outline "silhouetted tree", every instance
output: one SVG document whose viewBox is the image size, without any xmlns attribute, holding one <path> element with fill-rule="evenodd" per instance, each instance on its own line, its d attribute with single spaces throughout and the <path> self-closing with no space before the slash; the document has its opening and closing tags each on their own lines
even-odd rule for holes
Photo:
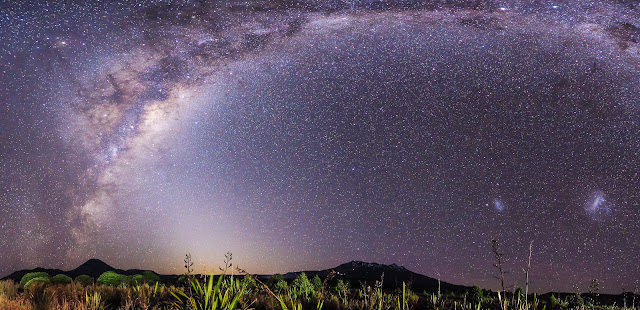
<svg viewBox="0 0 640 310">
<path fill-rule="evenodd" d="M 494 266 L 495 267 L 499 270 L 499 277 L 495 277 L 501 281 L 502 295 L 502 296 L 506 298 L 505 291 L 506 293 L 504 282 L 504 276 L 505 272 L 503 268 L 503 252 L 502 254 L 499 250 L 500 242 L 494 238 L 493 240 L 492 238 L 492 250 L 497 262 Z"/>
<path fill-rule="evenodd" d="M 528 262 L 526 270 L 524 269 L 523 269 L 526 278 L 525 289 L 524 296 L 525 294 L 525 309 L 528 309 L 528 297 L 529 279 L 529 274 L 531 266 L 531 259 L 532 253 L 533 239 L 530 243 L 529 247 L 529 251 Z"/>
</svg>

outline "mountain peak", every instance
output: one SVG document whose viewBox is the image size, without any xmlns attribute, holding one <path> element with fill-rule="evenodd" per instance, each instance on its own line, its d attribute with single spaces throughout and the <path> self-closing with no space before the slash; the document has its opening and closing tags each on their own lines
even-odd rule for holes
<svg viewBox="0 0 640 310">
<path fill-rule="evenodd" d="M 454 285 L 443 281 L 439 284 L 438 280 L 412 271 L 395 263 L 389 264 L 383 264 L 372 262 L 367 262 L 354 260 L 330 269 L 320 271 L 321 274 L 327 274 L 330 272 L 335 272 L 337 277 L 352 283 L 365 283 L 372 285 L 378 281 L 382 281 L 382 285 L 388 289 L 393 289 L 402 285 L 402 283 L 411 283 L 411 288 L 420 291 L 424 290 L 431 291 L 437 291 L 439 286 L 443 289 L 451 291 L 460 292 L 465 292 L 468 288 L 463 286 Z"/>
<path fill-rule="evenodd" d="M 391 269 L 399 271 L 409 271 L 405 268 L 406 267 L 400 266 L 394 263 L 390 265 L 380 264 L 379 263 L 359 261 L 354 260 L 344 264 L 341 265 L 337 268 L 366 268 L 387 269 Z"/>
<path fill-rule="evenodd" d="M 79 268 L 84 266 L 93 268 L 100 267 L 106 267 L 110 269 L 113 269 L 113 267 L 112 267 L 101 260 L 96 258 L 91 258 L 84 263 L 77 268 Z"/>
<path fill-rule="evenodd" d="M 70 274 L 74 276 L 82 275 L 83 274 L 91 276 L 97 278 L 101 274 L 107 271 L 118 271 L 116 269 L 99 259 L 93 258 L 88 260 L 84 263 L 76 268 L 68 272 Z"/>
<path fill-rule="evenodd" d="M 394 263 L 388 266 L 392 268 L 393 268 L 393 269 L 405 271 L 408 270 L 403 266 L 398 265 Z"/>
</svg>

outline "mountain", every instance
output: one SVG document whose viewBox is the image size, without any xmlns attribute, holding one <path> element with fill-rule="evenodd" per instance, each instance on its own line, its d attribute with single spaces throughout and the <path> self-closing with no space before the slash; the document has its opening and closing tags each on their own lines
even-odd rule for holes
<svg viewBox="0 0 640 310">
<path fill-rule="evenodd" d="M 332 282 L 340 279 L 348 281 L 353 288 L 359 288 L 362 282 L 369 286 L 374 286 L 377 281 L 383 280 L 383 288 L 388 289 L 394 289 L 402 286 L 403 281 L 414 291 L 421 292 L 425 290 L 429 292 L 436 292 L 438 288 L 438 280 L 409 270 L 402 266 L 394 264 L 389 265 L 359 261 L 352 261 L 333 268 L 315 271 L 304 271 L 307 276 L 311 278 L 317 275 L 324 279 L 330 273 L 335 272 Z M 30 272 L 46 272 L 50 275 L 64 274 L 72 278 L 82 274 L 91 276 L 96 280 L 103 272 L 112 271 L 126 275 L 141 274 L 144 270 L 133 269 L 127 270 L 117 269 L 98 259 L 90 259 L 73 270 L 65 271 L 58 269 L 51 269 L 39 268 L 17 271 L 2 279 L 11 279 L 17 282 L 26 274 Z M 466 292 L 470 287 L 441 282 L 440 287 L 441 292 L 452 292 L 459 293 Z M 290 272 L 283 275 L 284 279 L 293 279 L 303 272 Z M 165 281 L 174 281 L 179 276 L 175 275 L 158 275 Z M 266 280 L 269 276 L 261 274 L 260 279 Z"/>
<path fill-rule="evenodd" d="M 73 270 L 65 271 L 58 269 L 48 269 L 39 267 L 34 269 L 19 270 L 1 279 L 2 280 L 11 279 L 18 283 L 24 275 L 31 272 L 47 272 L 50 276 L 54 276 L 58 274 L 64 274 L 72 278 L 74 278 L 80 275 L 88 275 L 95 279 L 96 279 L 103 273 L 109 271 L 113 271 L 120 274 L 129 275 L 140 274 L 145 270 L 131 269 L 127 270 L 117 269 L 96 258 L 87 261 Z"/>
<path fill-rule="evenodd" d="M 76 268 L 72 270 L 65 273 L 67 275 L 73 278 L 83 274 L 88 275 L 94 278 L 96 278 L 103 273 L 109 271 L 115 271 L 121 274 L 120 270 L 114 268 L 102 261 L 98 259 L 90 259 L 84 263 Z"/>
<path fill-rule="evenodd" d="M 22 277 L 28 273 L 35 272 L 46 272 L 51 276 L 64 273 L 62 270 L 58 269 L 49 269 L 38 267 L 37 268 L 26 270 L 27 269 L 23 270 L 16 271 L 5 277 L 0 279 L 1 280 L 6 280 L 11 279 L 15 282 L 19 282 L 22 278 Z"/>
<path fill-rule="evenodd" d="M 323 278 L 333 271 L 335 272 L 334 278 L 348 281 L 352 287 L 359 287 L 361 282 L 371 286 L 375 285 L 376 281 L 383 280 L 383 288 L 390 289 L 401 287 L 403 282 L 407 284 L 412 290 L 420 292 L 425 290 L 428 292 L 436 292 L 438 289 L 438 280 L 424 275 L 413 272 L 402 266 L 394 264 L 389 265 L 359 261 L 352 261 L 333 268 L 317 271 L 304 271 L 308 277 L 313 277 L 316 275 Z M 440 281 L 440 290 L 443 292 L 454 292 L 459 293 L 466 292 L 470 287 L 458 285 Z M 291 272 L 283 275 L 285 279 L 291 279 L 296 277 L 303 272 Z M 384 273 L 384 278 L 381 277 Z"/>
</svg>

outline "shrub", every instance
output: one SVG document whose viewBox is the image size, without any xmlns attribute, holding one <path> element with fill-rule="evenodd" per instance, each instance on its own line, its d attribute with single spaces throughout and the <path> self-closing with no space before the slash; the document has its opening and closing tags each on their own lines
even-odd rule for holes
<svg viewBox="0 0 640 310">
<path fill-rule="evenodd" d="M 75 282 L 79 283 L 84 286 L 87 286 L 93 284 L 93 278 L 87 275 L 80 275 L 75 278 Z"/>
<path fill-rule="evenodd" d="M 269 287 L 276 293 L 281 292 L 288 289 L 288 284 L 284 278 L 283 275 L 279 274 L 274 274 L 269 278 L 267 282 Z"/>
<path fill-rule="evenodd" d="M 117 286 L 125 288 L 131 285 L 133 276 L 131 275 L 122 275 L 122 277 L 120 281 L 117 285 Z"/>
<path fill-rule="evenodd" d="M 340 308 L 340 304 L 341 304 L 339 297 L 335 295 L 331 294 L 330 297 L 330 307 L 328 308 L 333 308 L 338 309 Z"/>
<path fill-rule="evenodd" d="M 471 289 L 469 296 L 469 300 L 474 306 L 482 302 L 483 298 L 483 293 L 482 289 L 478 286 L 476 286 L 474 285 Z"/>
<path fill-rule="evenodd" d="M 116 286 L 122 283 L 125 277 L 125 276 L 112 271 L 107 271 L 100 275 L 98 279 L 97 278 L 97 283 L 105 285 Z"/>
<path fill-rule="evenodd" d="M 338 294 L 339 294 L 340 298 L 345 298 L 348 294 L 350 290 L 350 285 L 348 281 L 344 281 L 341 279 L 339 279 L 336 285 L 335 289 Z"/>
<path fill-rule="evenodd" d="M 256 281 L 253 275 L 249 274 L 248 274 L 244 276 L 243 280 L 242 280 L 247 289 L 252 289 L 256 287 Z"/>
<path fill-rule="evenodd" d="M 311 282 L 313 286 L 314 290 L 319 292 L 322 288 L 323 284 L 322 281 L 318 275 L 316 275 L 312 278 Z"/>
<path fill-rule="evenodd" d="M 54 284 L 64 284 L 62 285 L 70 284 L 72 281 L 73 280 L 69 277 L 63 274 L 58 274 L 51 278 L 51 283 Z"/>
<path fill-rule="evenodd" d="M 280 292 L 285 291 L 288 289 L 288 285 L 286 281 L 287 280 L 282 279 L 277 282 L 274 287 L 276 292 Z"/>
<path fill-rule="evenodd" d="M 35 309 L 46 309 L 46 286 L 50 283 L 50 279 L 47 274 L 47 277 L 34 278 L 28 281 L 24 286 L 24 291 L 25 295 L 32 303 Z"/>
<path fill-rule="evenodd" d="M 284 277 L 280 274 L 274 274 L 268 279 L 267 284 L 272 290 L 276 290 L 276 286 L 278 282 L 283 281 L 284 281 Z"/>
<path fill-rule="evenodd" d="M 31 272 L 33 273 L 28 273 L 22 277 L 22 278 L 20 281 L 20 285 L 24 286 L 27 284 L 26 283 L 35 278 L 50 278 L 49 274 L 45 272 Z"/>
<path fill-rule="evenodd" d="M 144 271 L 142 274 L 143 277 L 145 282 L 151 285 L 152 285 L 160 281 L 160 277 L 155 273 L 147 270 L 148 271 Z"/>
<path fill-rule="evenodd" d="M 186 275 L 182 275 L 175 281 L 175 285 L 176 284 L 180 286 L 185 286 L 190 285 L 187 280 L 188 280 L 188 277 Z"/>
<path fill-rule="evenodd" d="M 578 308 L 584 306 L 584 301 L 580 294 L 573 294 L 575 295 L 568 296 L 566 301 L 568 302 L 570 308 Z"/>
<path fill-rule="evenodd" d="M 50 283 L 51 281 L 52 280 L 48 277 L 40 277 L 36 278 L 33 278 L 29 280 L 29 281 L 25 283 L 24 288 L 26 289 L 33 286 L 37 284 L 46 285 Z"/>
<path fill-rule="evenodd" d="M 140 274 L 138 274 L 133 276 L 132 275 L 130 283 L 133 285 L 141 285 L 146 282 L 145 281 L 144 276 Z"/>
<path fill-rule="evenodd" d="M 514 294 L 513 298 L 519 300 L 524 300 L 525 298 L 525 294 L 523 289 L 518 287 L 514 293 Z"/>
<path fill-rule="evenodd" d="M 405 296 L 405 300 L 408 305 L 410 305 L 409 309 L 413 308 L 413 306 L 417 304 L 419 300 L 419 296 L 415 293 L 409 289 L 406 289 Z"/>
<path fill-rule="evenodd" d="M 294 280 L 291 287 L 296 293 L 296 295 L 304 295 L 306 299 L 307 298 L 308 298 L 310 294 L 314 291 L 314 288 L 312 284 L 309 280 L 304 272 L 303 272 L 296 278 Z"/>
</svg>

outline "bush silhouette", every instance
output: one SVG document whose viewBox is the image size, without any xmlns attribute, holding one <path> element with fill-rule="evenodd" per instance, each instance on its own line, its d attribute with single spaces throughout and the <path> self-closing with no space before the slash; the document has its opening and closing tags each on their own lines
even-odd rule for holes
<svg viewBox="0 0 640 310">
<path fill-rule="evenodd" d="M 277 273 L 269 277 L 266 284 L 270 287 L 273 288 L 277 282 L 281 281 L 279 280 L 284 280 L 283 276 L 284 275 Z"/>
<path fill-rule="evenodd" d="M 519 287 L 519 289 L 518 287 L 514 293 L 514 294 L 513 298 L 517 300 L 524 300 L 525 298 L 525 294 L 523 289 Z"/>
<path fill-rule="evenodd" d="M 340 298 L 345 298 L 348 294 L 350 290 L 350 284 L 348 281 L 344 281 L 341 279 L 339 279 L 336 285 L 335 289 L 338 294 Z"/>
<path fill-rule="evenodd" d="M 75 282 L 77 282 L 83 285 L 83 286 L 87 286 L 93 284 L 93 278 L 87 275 L 80 275 L 75 278 Z"/>
<path fill-rule="evenodd" d="M 469 299 L 472 304 L 473 305 L 477 305 L 477 304 L 482 302 L 483 298 L 483 293 L 482 289 L 478 286 L 476 286 L 474 285 L 471 289 Z"/>
<path fill-rule="evenodd" d="M 188 277 L 185 275 L 181 275 L 175 282 L 176 284 L 184 286 L 189 285 L 190 285 L 187 280 L 188 280 Z"/>
<path fill-rule="evenodd" d="M 144 271 L 142 274 L 144 281 L 145 282 L 151 285 L 152 285 L 160 281 L 160 280 L 159 276 L 155 273 L 147 270 L 148 271 Z"/>
<path fill-rule="evenodd" d="M 283 280 L 279 280 L 276 284 L 275 282 L 275 287 L 274 287 L 276 292 L 280 292 L 285 291 L 288 289 L 288 283 L 285 281 L 287 280 L 281 279 Z"/>
<path fill-rule="evenodd" d="M 576 294 L 568 296 L 566 300 L 571 308 L 578 308 L 584 306 L 584 301 L 580 294 Z"/>
<path fill-rule="evenodd" d="M 133 285 L 141 285 L 146 282 L 145 281 L 144 276 L 140 274 L 136 274 L 131 277 L 131 279 L 130 283 Z"/>
<path fill-rule="evenodd" d="M 31 300 L 36 307 L 34 309 L 40 309 L 46 302 L 46 286 L 50 283 L 50 279 L 47 274 L 47 277 L 33 278 L 25 283 L 24 288 L 24 293 L 27 298 Z"/>
<path fill-rule="evenodd" d="M 316 275 L 312 278 L 311 282 L 315 291 L 318 292 L 322 289 L 323 284 L 322 281 L 318 275 Z"/>
<path fill-rule="evenodd" d="M 49 274 L 45 272 L 31 272 L 33 273 L 28 273 L 22 277 L 19 284 L 24 286 L 31 280 L 37 278 L 50 278 Z"/>
<path fill-rule="evenodd" d="M 247 289 L 254 289 L 257 285 L 257 283 L 254 276 L 250 274 L 246 274 L 248 275 L 245 275 L 242 281 L 246 285 Z"/>
<path fill-rule="evenodd" d="M 100 275 L 98 279 L 97 278 L 97 283 L 105 285 L 116 286 L 122 283 L 125 277 L 125 276 L 112 271 L 107 271 Z"/>
<path fill-rule="evenodd" d="M 270 288 L 276 292 L 278 292 L 282 290 L 288 288 L 287 283 L 282 274 L 274 274 L 268 279 L 267 284 Z"/>
<path fill-rule="evenodd" d="M 51 283 L 54 284 L 65 284 L 63 285 L 70 284 L 72 281 L 73 280 L 69 277 L 63 274 L 58 274 L 51 278 Z"/>
<path fill-rule="evenodd" d="M 304 272 L 303 272 L 296 278 L 294 280 L 291 286 L 293 290 L 298 294 L 296 295 L 304 295 L 306 299 L 307 298 L 308 298 L 310 294 L 314 292 L 314 288 L 312 283 L 309 280 Z"/>
<path fill-rule="evenodd" d="M 41 277 L 33 278 L 26 282 L 24 286 L 25 289 L 27 289 L 39 283 L 39 284 L 43 286 L 48 284 L 52 281 L 51 280 L 48 276 L 46 277 Z"/>
<path fill-rule="evenodd" d="M 127 287 L 134 283 L 132 282 L 134 276 L 132 275 L 122 275 L 122 280 L 121 278 L 120 283 L 116 284 L 119 286 Z"/>
</svg>

